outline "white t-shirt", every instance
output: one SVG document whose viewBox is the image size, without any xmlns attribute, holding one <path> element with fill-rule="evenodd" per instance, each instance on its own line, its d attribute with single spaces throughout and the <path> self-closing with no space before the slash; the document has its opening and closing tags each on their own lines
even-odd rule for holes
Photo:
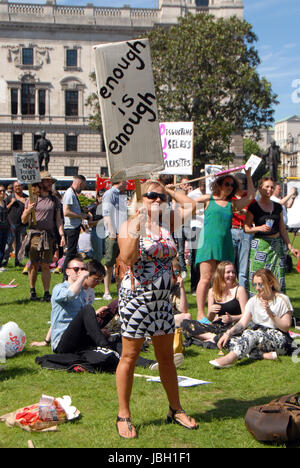
<svg viewBox="0 0 300 468">
<path fill-rule="evenodd" d="M 85 290 L 86 296 L 86 305 L 92 305 L 95 300 L 95 294 L 94 289 L 89 287 Z"/>
<path fill-rule="evenodd" d="M 204 204 L 202 203 L 198 203 L 197 206 L 196 213 L 191 220 L 190 224 L 191 228 L 195 227 L 199 229 L 203 229 L 204 219 Z M 199 188 L 196 189 L 188 193 L 188 197 L 192 199 L 196 199 L 203 195 Z"/>
<path fill-rule="evenodd" d="M 91 237 L 91 233 L 89 232 L 83 232 L 79 235 L 78 244 L 78 248 L 79 252 L 89 252 L 91 249 L 92 251 Z"/>
<path fill-rule="evenodd" d="M 74 213 L 77 214 L 81 214 L 81 208 L 77 197 L 72 187 L 69 187 L 66 191 L 63 198 L 63 205 L 66 206 L 66 205 L 70 206 L 70 210 Z M 66 216 L 64 218 L 64 229 L 74 229 L 79 227 L 81 223 L 81 219 L 77 218 L 70 218 Z"/>
<path fill-rule="evenodd" d="M 252 296 L 247 303 L 244 311 L 250 313 L 252 318 L 253 323 L 258 325 L 262 325 L 269 328 L 277 328 L 273 320 L 269 317 L 262 304 L 258 296 Z M 293 308 L 291 304 L 290 299 L 285 295 L 279 292 L 275 297 L 269 304 L 271 311 L 275 315 L 280 318 L 284 315 L 289 312 L 293 312 Z"/>
</svg>

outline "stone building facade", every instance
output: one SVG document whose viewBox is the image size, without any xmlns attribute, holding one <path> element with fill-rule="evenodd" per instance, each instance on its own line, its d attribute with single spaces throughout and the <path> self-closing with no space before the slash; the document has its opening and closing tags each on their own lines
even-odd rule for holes
<svg viewBox="0 0 300 468">
<path fill-rule="evenodd" d="M 0 1 L 0 178 L 14 177 L 13 152 L 32 152 L 42 129 L 46 132 L 46 136 L 53 144 L 49 169 L 55 177 L 70 176 L 81 173 L 88 177 L 94 177 L 98 174 L 107 175 L 107 165 L 105 151 L 101 135 L 94 132 L 88 124 L 90 110 L 85 104 L 87 97 L 96 89 L 90 78 L 90 74 L 94 69 L 92 48 L 96 44 L 133 39 L 156 25 L 167 25 L 176 23 L 178 18 L 189 13 L 211 13 L 218 17 L 243 16 L 243 0 L 159 0 L 157 9 L 134 9 L 125 5 L 121 8 L 96 7 L 89 3 L 85 6 L 67 6 L 57 5 L 55 0 L 47 0 L 46 4 L 12 3 L 5 0 Z"/>
<path fill-rule="evenodd" d="M 281 151 L 281 176 L 284 180 L 287 177 L 300 177 L 300 116 L 294 115 L 276 122 L 275 127 L 274 138 L 276 142 L 280 147 Z"/>
</svg>

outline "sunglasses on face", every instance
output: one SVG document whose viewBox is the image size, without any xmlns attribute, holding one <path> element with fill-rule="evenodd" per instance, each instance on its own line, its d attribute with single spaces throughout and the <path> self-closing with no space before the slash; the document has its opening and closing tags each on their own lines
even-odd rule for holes
<svg viewBox="0 0 300 468">
<path fill-rule="evenodd" d="M 0 192 L 5 192 L 5 190 L 1 189 L 0 188 Z"/>
<path fill-rule="evenodd" d="M 233 189 L 234 185 L 234 184 L 229 182 L 224 182 L 225 187 L 232 187 Z"/>
<path fill-rule="evenodd" d="M 174 275 L 176 276 L 180 275 L 181 271 L 180 273 L 180 270 L 174 270 Z"/>
<path fill-rule="evenodd" d="M 160 200 L 164 202 L 167 198 L 166 194 L 154 192 L 148 192 L 143 195 L 143 196 L 151 200 L 157 200 L 155 199 L 160 198 Z"/>
<path fill-rule="evenodd" d="M 87 271 L 87 268 L 85 267 L 71 267 L 69 268 L 75 271 L 75 273 L 78 273 L 80 271 Z"/>
<path fill-rule="evenodd" d="M 257 289 L 257 288 L 262 289 L 263 288 L 263 284 L 260 282 L 257 283 L 253 282 L 253 286 Z"/>
</svg>

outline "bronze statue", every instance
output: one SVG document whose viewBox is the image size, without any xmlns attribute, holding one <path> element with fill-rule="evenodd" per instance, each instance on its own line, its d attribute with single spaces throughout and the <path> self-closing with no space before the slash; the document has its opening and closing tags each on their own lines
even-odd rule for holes
<svg viewBox="0 0 300 468">
<path fill-rule="evenodd" d="M 263 161 L 264 159 L 266 169 L 269 170 L 270 176 L 276 182 L 278 177 L 277 173 L 278 167 L 281 163 L 280 154 L 280 147 L 275 144 L 277 143 L 273 140 L 267 152 L 263 156 Z"/>
<path fill-rule="evenodd" d="M 37 141 L 35 146 L 35 150 L 39 153 L 39 162 L 40 170 L 43 170 L 48 171 L 48 166 L 50 159 L 50 154 L 48 154 L 52 151 L 53 147 L 51 141 L 45 138 L 47 132 L 43 131 L 42 130 L 41 135 L 41 136 Z M 45 165 L 43 168 L 43 161 L 45 161 Z"/>
</svg>

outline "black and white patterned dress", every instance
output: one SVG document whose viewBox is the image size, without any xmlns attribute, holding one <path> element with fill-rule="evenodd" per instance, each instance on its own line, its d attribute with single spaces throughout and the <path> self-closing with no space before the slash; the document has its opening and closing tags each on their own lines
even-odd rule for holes
<svg viewBox="0 0 300 468">
<path fill-rule="evenodd" d="M 139 259 L 133 267 L 132 272 L 127 271 L 121 285 L 119 292 L 119 311 L 121 322 L 121 330 L 122 336 L 129 338 L 142 338 L 146 336 L 156 336 L 174 333 L 174 319 L 170 299 L 170 295 L 172 276 L 172 261 L 176 255 L 176 246 L 168 230 L 160 226 L 160 235 L 155 238 L 149 231 L 145 237 L 140 237 L 139 244 Z M 132 278 L 134 282 L 134 289 L 132 286 Z"/>
</svg>

